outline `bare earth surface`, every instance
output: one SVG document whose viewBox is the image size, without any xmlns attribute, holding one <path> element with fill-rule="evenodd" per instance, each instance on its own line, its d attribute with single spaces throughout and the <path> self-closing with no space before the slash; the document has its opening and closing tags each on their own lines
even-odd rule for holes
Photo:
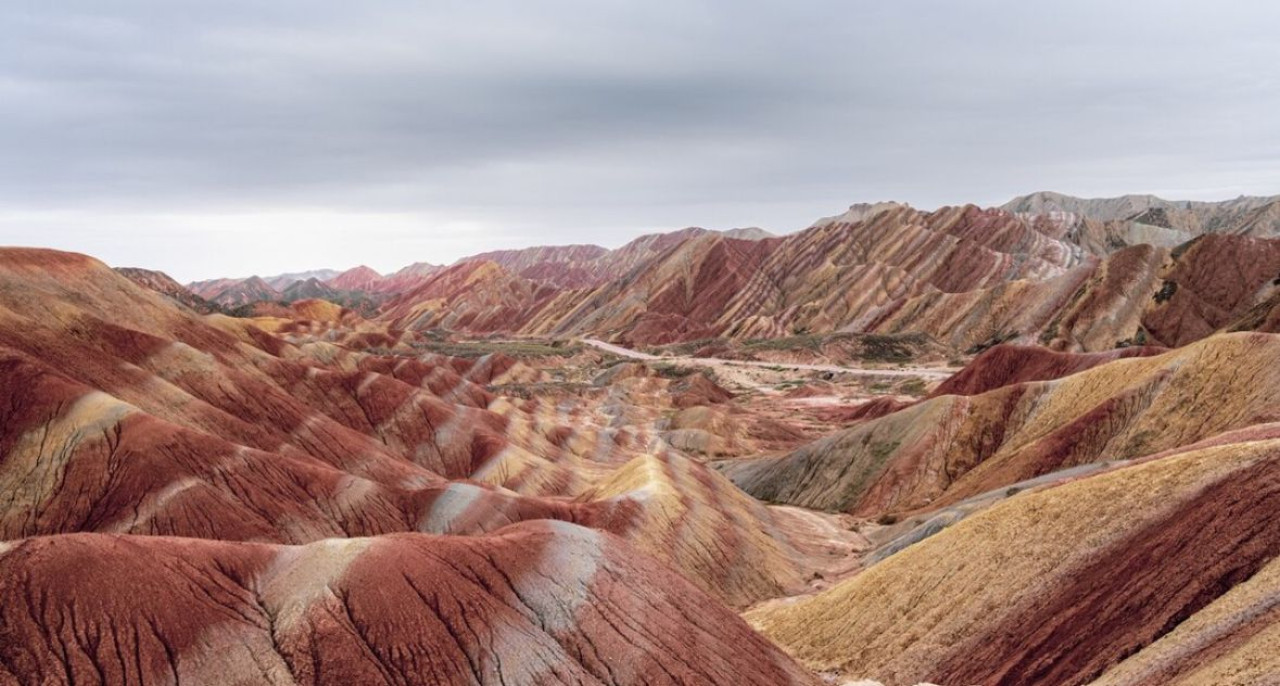
<svg viewBox="0 0 1280 686">
<path fill-rule="evenodd" d="M 613 354 L 638 360 L 657 361 L 684 366 L 697 366 L 713 368 L 733 367 L 780 368 L 801 371 L 826 372 L 836 374 L 847 374 L 874 377 L 917 377 L 940 381 L 949 377 L 960 370 L 955 368 L 923 367 L 877 368 L 860 368 L 832 365 L 746 360 L 734 360 L 686 356 L 658 356 L 630 349 L 595 339 L 582 339 L 583 343 Z"/>
</svg>

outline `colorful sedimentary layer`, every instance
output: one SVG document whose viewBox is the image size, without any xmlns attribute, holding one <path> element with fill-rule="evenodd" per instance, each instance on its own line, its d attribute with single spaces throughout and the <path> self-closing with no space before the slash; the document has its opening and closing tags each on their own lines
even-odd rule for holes
<svg viewBox="0 0 1280 686">
<path fill-rule="evenodd" d="M 632 684 L 636 683 L 811 684 L 815 681 L 729 611 L 660 564 L 636 554 L 621 540 L 586 528 L 551 522 L 533 522 L 474 537 L 403 534 L 370 538 L 327 539 L 300 546 L 95 534 L 29 538 L 0 547 L 0 637 L 0 680 L 33 683 L 173 683 Z"/>
<path fill-rule="evenodd" d="M 1137 458 L 1280 418 L 1280 407 L 1268 389 L 1280 387 L 1280 339 L 1265 333 L 1221 334 L 1177 350 L 1158 355 L 1115 360 L 1060 379 L 1006 383 L 997 376 L 993 390 L 975 395 L 940 395 L 884 417 L 872 419 L 781 456 L 722 462 L 719 467 L 748 493 L 768 501 L 868 515 L 939 507 L 1051 473 L 1091 464 Z"/>
<path fill-rule="evenodd" d="M 1014 496 L 888 558 L 824 593 L 748 613 L 748 620 L 812 668 L 896 684 L 926 681 L 947 684 L 1085 684 L 1097 678 L 1111 684 L 1254 683 L 1280 668 L 1275 649 L 1275 556 L 1280 547 L 1280 527 L 1273 526 L 1280 500 L 1280 444 L 1271 436 L 1239 436 L 1227 445 L 1196 447 L 1049 489 Z"/>
<path fill-rule="evenodd" d="M 497 353 L 469 359 L 415 353 L 411 335 L 357 329 L 332 337 L 347 316 L 319 303 L 303 304 L 295 311 L 329 319 L 316 337 L 305 327 L 212 315 L 201 318 L 84 256 L 37 250 L 0 250 L 0 403 L 5 409 L 0 435 L 1 528 L 5 539 L 77 532 L 107 532 L 301 544 L 332 537 L 425 531 L 471 534 L 530 519 L 569 520 L 619 534 L 686 573 L 694 583 L 734 606 L 747 605 L 793 583 L 796 573 L 786 537 L 771 537 L 771 515 L 718 474 L 681 456 L 664 441 L 661 419 L 675 397 L 686 398 L 686 409 L 724 401 L 723 389 L 647 376 L 636 380 L 622 407 L 632 408 L 628 417 L 597 401 L 612 389 L 545 399 L 500 396 L 486 389 L 541 383 L 543 374 Z M 673 503 L 652 494 L 673 492 L 672 482 L 698 486 Z M 627 466 L 646 459 L 663 468 L 636 472 Z M 673 507 L 687 514 L 673 521 Z"/>
</svg>

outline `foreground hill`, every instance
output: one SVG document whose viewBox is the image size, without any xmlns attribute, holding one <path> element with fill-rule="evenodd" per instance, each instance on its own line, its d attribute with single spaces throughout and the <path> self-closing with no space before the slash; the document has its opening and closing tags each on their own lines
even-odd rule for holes
<svg viewBox="0 0 1280 686">
<path fill-rule="evenodd" d="M 6 609 L 0 624 L 0 678 L 31 683 L 81 683 L 86 682 L 507 684 L 522 683 L 607 684 L 647 683 L 810 684 L 815 682 L 737 617 L 663 566 L 635 555 L 618 539 L 571 525 L 535 521 L 478 537 L 403 534 L 373 538 L 331 539 L 301 546 L 90 534 L 35 538 L 0 546 L 0 600 Z M 127 589 L 129 593 L 103 593 L 104 589 Z"/>
<path fill-rule="evenodd" d="M 1273 524 L 1280 498 L 1280 444 L 1273 429 L 1234 436 L 1230 444 L 1199 446 L 1047 490 L 1017 495 L 889 558 L 829 590 L 791 604 L 763 608 L 748 615 L 750 621 L 812 667 L 898 684 L 924 680 L 947 684 L 1085 684 L 1239 684 L 1265 683 L 1280 670 L 1274 599 L 1280 587 L 1276 554 L 1280 547 L 1280 528 Z"/>
</svg>

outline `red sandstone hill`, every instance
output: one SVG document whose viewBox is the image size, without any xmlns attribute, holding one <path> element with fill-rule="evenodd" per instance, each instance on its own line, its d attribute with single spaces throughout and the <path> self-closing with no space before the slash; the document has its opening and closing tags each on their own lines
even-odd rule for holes
<svg viewBox="0 0 1280 686">
<path fill-rule="evenodd" d="M 926 333 L 957 349 L 977 351 L 1003 341 L 1048 344 L 1057 349 L 1095 351 L 1127 345 L 1180 346 L 1223 329 L 1274 329 L 1280 240 L 1210 234 L 1173 249 L 1140 244 L 1098 258 L 1061 235 L 1063 227 L 1049 216 L 1028 217 L 968 206 L 925 213 L 900 205 L 860 208 L 790 236 L 746 242 L 704 232 L 681 240 L 596 288 L 561 289 L 505 271 L 504 278 L 472 283 L 453 277 L 419 293 L 402 294 L 387 316 L 395 325 L 416 328 L 451 325 L 465 331 L 565 336 L 598 336 L 635 344 L 658 344 L 716 336 L 759 338 L 823 332 Z M 442 288 L 448 282 L 470 290 L 465 294 Z"/>
<path fill-rule="evenodd" d="M 137 268 L 116 268 L 116 271 L 143 287 L 161 293 L 171 300 L 202 314 L 208 314 L 221 311 L 221 307 L 204 299 L 176 281 L 163 272 Z"/>
<path fill-rule="evenodd" d="M 657 420 L 678 394 L 683 405 L 724 402 L 714 387 L 667 392 L 670 380 L 646 379 L 655 407 L 630 422 L 586 397 L 507 398 L 487 388 L 538 381 L 540 373 L 498 354 L 468 359 L 416 353 L 412 334 L 371 329 L 312 337 L 301 327 L 194 313 L 84 256 L 40 250 L 0 250 L 0 586 L 6 608 L 29 607 L 0 617 L 0 680 L 72 682 L 100 672 L 105 678 L 252 679 L 271 673 L 304 680 L 402 673 L 431 684 L 514 679 L 545 673 L 584 683 L 812 683 L 806 674 L 747 628 L 731 611 L 801 584 L 793 545 L 769 512 L 711 470 L 661 443 Z M 50 624 L 45 612 L 74 616 L 101 638 L 67 652 L 63 625 Z M 105 664 L 117 648 L 131 650 L 128 665 Z M 482 538 L 467 539 L 533 519 L 543 521 Z M 373 326 L 338 316 L 330 326 Z M 39 600 L 57 593 L 57 607 Z"/>
<path fill-rule="evenodd" d="M 1221 330 L 1275 330 L 1278 326 L 1279 243 L 1255 216 L 1270 204 L 1192 205 L 1194 230 L 1165 235 L 1136 220 L 1083 218 L 1031 200 L 1010 205 L 1019 212 L 963 206 L 924 212 L 899 204 L 857 206 L 793 235 L 744 241 L 700 229 L 645 236 L 615 250 L 579 245 L 499 251 L 465 259 L 447 269 L 413 266 L 386 278 L 360 267 L 331 282 L 359 291 L 396 295 L 383 318 L 392 326 L 424 330 L 444 327 L 470 333 L 602 337 L 625 343 L 652 345 L 710 337 L 773 338 L 802 333 L 925 333 L 958 350 L 976 352 L 1003 341 L 1046 344 L 1059 350 L 1098 351 L 1129 345 L 1180 346 Z M 220 285 L 219 302 L 238 305 L 255 297 L 275 298 L 254 281 L 238 281 Z M 1145 212 L 1175 212 L 1149 202 Z"/>
<path fill-rule="evenodd" d="M 424 331 L 439 328 L 461 331 L 489 332 L 511 330 L 516 322 L 527 321 L 539 309 L 559 293 L 556 288 L 515 275 L 494 262 L 482 261 L 463 262 L 433 274 L 420 285 L 390 301 L 384 308 L 382 318 L 394 328 Z"/>
<path fill-rule="evenodd" d="M 600 684 L 811 684 L 816 682 L 741 620 L 668 569 L 646 558 L 637 558 L 623 541 L 578 526 L 539 522 L 512 526 L 482 538 L 415 534 L 327 540 L 299 546 L 94 534 L 33 538 L 0 546 L 0 637 L 0 680 L 30 683 L 323 683 L 482 684 L 549 683 Z"/>
<path fill-rule="evenodd" d="M 210 301 L 226 307 L 234 307 L 248 305 L 259 302 L 279 300 L 281 293 L 257 276 L 232 283 L 209 297 Z"/>
<path fill-rule="evenodd" d="M 468 258 L 464 261 L 490 261 L 519 276 L 563 288 L 579 288 L 598 285 L 610 278 L 601 259 L 610 254 L 609 249 L 594 245 L 565 245 L 485 252 Z"/>
<path fill-rule="evenodd" d="M 530 380 L 532 371 L 492 355 L 476 359 L 392 356 L 365 351 L 396 346 L 385 334 L 350 334 L 339 349 L 330 340 L 293 344 L 247 320 L 196 317 L 86 257 L 49 251 L 0 251 L 0 354 L 8 382 L 0 388 L 9 417 L 0 427 L 1 481 L 17 499 L 0 516 L 0 529 L 9 537 L 81 531 L 114 531 L 301 543 L 333 535 L 370 535 L 403 530 L 480 531 L 528 517 L 571 519 L 621 533 L 684 568 L 697 569 L 693 581 L 735 605 L 746 604 L 795 581 L 786 540 L 767 536 L 769 514 L 717 475 L 669 449 L 654 450 L 652 428 L 619 426 L 617 417 L 553 398 L 548 403 L 499 401 L 478 385 Z M 629 494 L 665 481 L 688 482 L 679 505 Z M 625 479 L 611 474 L 640 460 L 650 466 Z M 490 486 L 454 488 L 445 481 L 467 477 Z M 714 536 L 740 541 L 731 550 L 706 545 Z M 680 512 L 680 530 L 667 529 L 666 518 Z M 58 437 L 56 458 L 48 454 L 50 436 Z M 577 499 L 589 490 L 599 494 L 599 502 Z M 645 515 L 648 507 L 659 508 L 662 517 Z"/>
<path fill-rule="evenodd" d="M 865 569 L 823 591 L 792 602 L 768 603 L 747 613 L 750 622 L 811 668 L 841 677 L 895 683 L 1032 684 L 1263 684 L 1280 669 L 1275 649 L 1280 623 L 1271 600 L 1280 586 L 1280 530 L 1273 526 L 1280 478 L 1280 338 L 1267 333 L 1218 334 L 1171 352 L 1142 347 L 1085 356 L 1010 345 L 990 349 L 925 402 L 858 425 L 783 456 L 723 462 L 720 467 L 749 492 L 771 501 L 841 509 L 877 519 L 884 525 Z"/>
<path fill-rule="evenodd" d="M 0 604 L 0 682 L 221 681 L 467 683 L 815 683 L 797 664 L 831 679 L 977 684 L 1263 683 L 1280 670 L 1276 510 L 1280 456 L 1280 336 L 1217 330 L 1273 321 L 1274 283 L 1260 283 L 1275 259 L 1267 239 L 1210 235 L 1174 250 L 1128 247 L 1102 259 L 1056 251 L 1048 234 L 999 213 L 961 209 L 921 214 L 914 230 L 892 233 L 908 210 L 867 208 L 813 228 L 798 244 L 845 256 L 806 270 L 844 275 L 870 263 L 914 270 L 914 298 L 999 292 L 1013 304 L 1025 272 L 1080 278 L 1065 305 L 1049 308 L 1055 348 L 996 345 L 925 399 L 900 409 L 888 402 L 839 433 L 772 453 L 750 447 L 711 469 L 680 447 L 749 441 L 750 407 L 703 375 L 673 379 L 640 364 L 617 365 L 587 383 L 551 383 L 549 372 L 493 352 L 460 357 L 426 352 L 418 328 L 499 327 L 504 320 L 601 326 L 620 337 L 658 335 L 643 322 L 672 321 L 689 330 L 741 296 L 764 270 L 805 264 L 781 238 L 748 243 L 710 234 L 679 242 L 627 274 L 626 287 L 559 289 L 486 262 L 455 264 L 392 305 L 396 327 L 311 300 L 260 319 L 202 316 L 84 256 L 41 250 L 0 250 Z M 765 303 L 790 321 L 816 321 L 858 308 L 864 294 L 815 289 L 803 301 L 781 286 Z M 815 530 L 829 559 L 848 536 L 866 553 L 845 574 L 825 581 L 803 572 Z M 1158 344 L 1092 353 L 1067 352 L 1139 325 Z M 852 513 L 841 520 L 761 504 L 766 501 Z M 974 306 L 962 313 L 966 321 L 1030 315 Z M 625 318 L 580 305 L 590 299 L 632 308 Z M 916 261 L 900 239 L 934 257 Z M 974 274 L 946 264 L 986 264 Z M 1213 265 L 1237 264 L 1228 280 Z"/>
<path fill-rule="evenodd" d="M 419 285 L 432 275 L 445 268 L 440 265 L 419 262 L 407 266 L 385 276 L 381 281 L 376 284 L 378 293 L 393 294 L 405 292 Z"/>
<path fill-rule="evenodd" d="M 384 277 L 376 271 L 369 267 L 361 265 L 343 272 L 324 282 L 329 286 L 338 290 L 355 291 L 364 291 L 368 292 L 377 291 Z"/>
<path fill-rule="evenodd" d="M 713 321 L 720 315 L 722 306 L 750 281 L 775 246 L 771 240 L 751 241 L 726 238 L 716 234 L 709 234 L 676 243 L 663 254 L 620 278 L 591 292 L 566 312 L 560 309 L 563 299 L 540 311 L 523 330 L 530 332 L 564 336 L 607 331 L 620 342 L 658 344 L 709 337 L 719 333 Z"/>
</svg>

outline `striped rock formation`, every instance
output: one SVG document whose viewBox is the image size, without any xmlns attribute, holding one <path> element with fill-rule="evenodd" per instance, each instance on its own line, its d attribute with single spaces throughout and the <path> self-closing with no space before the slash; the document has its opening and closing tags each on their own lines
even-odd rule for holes
<svg viewBox="0 0 1280 686">
<path fill-rule="evenodd" d="M 172 300 L 201 314 L 208 314 L 223 310 L 220 306 L 206 300 L 179 283 L 163 272 L 145 269 L 124 267 L 115 270 L 144 288 L 158 292 Z"/>
<path fill-rule="evenodd" d="M 1221 330 L 1276 328 L 1280 267 L 1280 240 L 1227 233 L 1202 233 L 1185 243 L 1123 244 L 1098 252 L 1080 243 L 1068 220 L 1048 215 L 1026 216 L 968 206 L 921 212 L 899 204 L 855 209 L 788 237 L 743 241 L 708 232 L 688 236 L 603 284 L 569 289 L 523 276 L 495 262 L 464 262 L 419 291 L 401 294 L 383 315 L 394 327 L 424 330 L 438 327 L 562 337 L 597 336 L 632 345 L 652 345 L 714 337 L 775 338 L 794 334 L 845 331 L 888 334 L 923 333 L 957 349 L 977 351 L 1003 341 L 1046 344 L 1061 350 L 1096 351 L 1132 344 L 1179 346 Z M 506 256 L 517 269 L 525 262 Z"/>
<path fill-rule="evenodd" d="M 603 387 L 581 397 L 525 398 L 495 394 L 506 383 L 538 383 L 540 373 L 498 354 L 472 359 L 370 351 L 385 349 L 413 350 L 404 335 L 362 331 L 324 341 L 285 325 L 262 328 L 256 320 L 197 316 L 84 256 L 37 250 L 0 250 L 0 485 L 0 534 L 5 539 L 83 532 L 120 533 L 303 544 L 329 538 L 407 532 L 474 534 L 533 518 L 571 521 L 616 533 L 686 575 L 692 583 L 736 607 L 778 594 L 799 580 L 793 553 L 768 511 L 741 494 L 727 480 L 669 446 L 659 425 L 669 381 L 653 379 L 643 407 Z"/>
<path fill-rule="evenodd" d="M 1274 525 L 1280 501 L 1280 434 L 1273 425 L 1233 434 L 1228 442 L 1193 445 L 1147 460 L 1052 488 L 1015 495 L 891 556 L 829 590 L 791 603 L 770 605 L 747 614 L 750 622 L 814 669 L 896 685 L 927 681 L 943 684 L 1267 684 L 1280 670 L 1280 623 L 1274 599 L 1280 594 L 1280 528 Z"/>
<path fill-rule="evenodd" d="M 1120 244 L 1130 245 L 1148 243 L 1170 247 L 1209 233 L 1273 237 L 1280 236 L 1280 196 L 1264 197 L 1245 196 L 1221 202 L 1170 201 L 1151 195 L 1131 195 L 1100 199 L 1084 199 L 1051 192 L 1039 192 L 1016 198 L 1001 206 L 1006 211 L 1031 215 L 1055 215 L 1071 226 L 1078 242 L 1108 252 Z"/>
<path fill-rule="evenodd" d="M 95 534 L 72 534 L 0 544 L 0 637 L 0 680 L 15 683 L 72 684 L 76 683 L 455 684 L 811 684 L 815 681 L 738 618 L 659 563 L 635 554 L 619 539 L 584 528 L 554 522 L 530 522 L 478 537 L 402 534 L 372 538 L 328 539 L 300 546 Z"/>
<path fill-rule="evenodd" d="M 1092 201 L 1039 193 L 991 210 L 969 205 L 924 212 L 899 204 L 860 205 L 789 236 L 773 237 L 758 231 L 717 232 L 694 228 L 642 237 L 614 251 L 585 244 L 487 252 L 443 268 L 417 264 L 387 278 L 361 267 L 329 280 L 349 307 L 364 293 L 378 301 L 391 296 L 380 317 L 389 328 L 516 334 L 549 337 L 593 336 L 632 345 L 654 345 L 716 337 L 747 339 L 836 332 L 927 334 L 959 350 L 977 352 L 999 342 L 1040 343 L 1071 351 L 1098 351 L 1131 344 L 1179 346 L 1221 330 L 1273 330 L 1280 325 L 1280 236 L 1280 203 L 1273 198 L 1244 198 L 1223 203 L 1173 203 L 1146 196 Z M 232 307 L 281 297 L 257 278 L 191 284 L 196 294 Z"/>
<path fill-rule="evenodd" d="M 1063 470 L 1142 457 L 1280 418 L 1280 401 L 1265 389 L 1280 388 L 1280 338 L 1269 334 L 1238 333 L 1218 335 L 1165 354 L 1114 360 L 1059 379 L 1005 383 L 978 395 L 940 395 L 880 418 L 869 420 L 781 456 L 721 462 L 718 466 L 743 489 L 762 500 L 865 515 L 933 509 Z M 971 385 L 962 378 L 955 385 Z"/>
</svg>

